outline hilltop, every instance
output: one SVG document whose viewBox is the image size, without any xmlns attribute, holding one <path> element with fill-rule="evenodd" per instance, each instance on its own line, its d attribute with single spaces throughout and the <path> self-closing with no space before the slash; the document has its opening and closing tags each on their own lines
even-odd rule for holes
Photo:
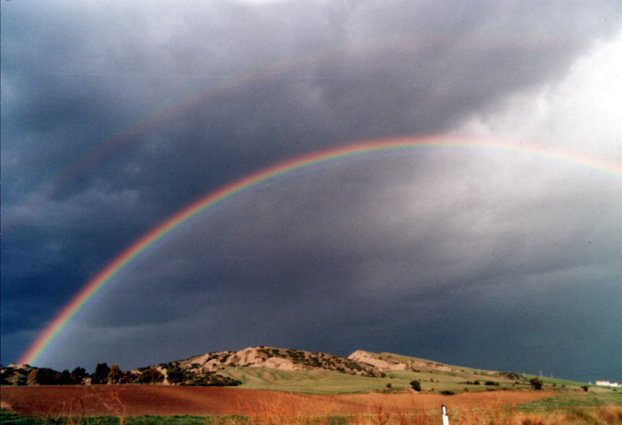
<svg viewBox="0 0 622 425">
<path fill-rule="evenodd" d="M 449 372 L 453 369 L 445 364 L 433 361 L 412 357 L 388 353 L 374 353 L 362 350 L 357 350 L 348 356 L 349 359 L 371 365 L 378 370 L 383 372 L 392 371 L 407 371 L 418 372 L 423 371 Z"/>
<path fill-rule="evenodd" d="M 263 368 L 291 371 L 304 371 L 317 370 L 334 371 L 357 376 L 379 377 L 383 374 L 378 368 L 371 364 L 354 359 L 326 353 L 271 347 L 260 346 L 246 348 L 237 352 L 229 351 L 208 353 L 190 358 L 178 363 L 184 369 L 196 371 L 203 370 L 214 372 L 232 367 Z"/>
</svg>

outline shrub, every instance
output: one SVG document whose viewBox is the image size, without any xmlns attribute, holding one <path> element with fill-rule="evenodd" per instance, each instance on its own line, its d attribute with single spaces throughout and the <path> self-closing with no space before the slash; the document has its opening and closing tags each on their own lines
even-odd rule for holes
<svg viewBox="0 0 622 425">
<path fill-rule="evenodd" d="M 543 381 L 537 378 L 532 378 L 529 382 L 535 390 L 541 390 L 543 386 Z"/>
<path fill-rule="evenodd" d="M 177 366 L 173 366 L 173 367 L 167 369 L 167 377 L 168 381 L 172 384 L 178 384 L 184 381 L 186 377 L 185 374 L 184 370 Z"/>
<path fill-rule="evenodd" d="M 410 382 L 410 384 L 413 390 L 417 391 L 417 392 L 421 391 L 421 385 L 419 381 L 418 380 L 414 380 Z"/>
<path fill-rule="evenodd" d="M 143 384 L 156 384 L 162 382 L 164 378 L 163 374 L 158 370 L 154 368 L 150 368 L 144 371 L 143 371 L 141 375 L 137 378 L 136 382 Z"/>
</svg>

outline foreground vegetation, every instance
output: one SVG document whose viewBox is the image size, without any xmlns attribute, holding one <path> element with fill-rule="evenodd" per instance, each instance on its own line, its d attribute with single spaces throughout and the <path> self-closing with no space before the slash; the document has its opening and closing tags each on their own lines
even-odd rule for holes
<svg viewBox="0 0 622 425">
<path fill-rule="evenodd" d="M 346 416 L 338 416 L 322 413 L 322 406 L 318 406 L 317 416 L 311 416 L 290 403 L 283 396 L 281 401 L 278 396 L 268 404 L 257 406 L 254 410 L 244 416 L 237 415 L 221 416 L 108 416 L 83 417 L 54 415 L 40 417 L 23 417 L 8 409 L 2 409 L 0 413 L 0 423 L 10 425 L 155 425 L 163 424 L 180 425 L 372 425 L 438 425 L 441 421 L 440 409 L 422 409 L 405 411 L 395 407 L 391 408 L 378 404 L 370 406 L 366 411 Z M 511 407 L 491 408 L 449 408 L 450 425 L 609 425 L 622 424 L 622 393 L 615 391 L 597 389 L 588 393 L 559 393 L 544 399 Z M 446 403 L 451 407 L 451 399 Z"/>
<path fill-rule="evenodd" d="M 171 425 L 233 425 L 237 424 L 252 425 L 324 425 L 438 425 L 441 420 L 439 412 L 422 412 L 408 414 L 397 411 L 386 411 L 379 405 L 373 413 L 353 416 L 330 416 L 313 418 L 298 416 L 284 416 L 278 411 L 266 414 L 247 416 L 211 416 L 207 417 L 193 416 L 182 416 L 95 417 L 79 418 L 71 417 L 54 417 L 36 418 L 19 416 L 4 410 L 0 413 L 0 423 L 7 425 L 156 425 L 164 424 Z M 532 413 L 510 410 L 460 411 L 450 414 L 450 424 L 471 425 L 613 425 L 622 423 L 622 407 L 610 406 L 597 408 L 571 408 L 563 411 Z"/>
</svg>

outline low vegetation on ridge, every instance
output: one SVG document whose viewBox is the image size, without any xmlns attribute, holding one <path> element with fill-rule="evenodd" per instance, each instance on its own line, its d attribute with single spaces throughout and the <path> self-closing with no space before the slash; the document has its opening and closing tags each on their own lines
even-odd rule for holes
<svg viewBox="0 0 622 425">
<path fill-rule="evenodd" d="M 448 396 L 465 392 L 511 390 L 554 390 L 558 392 L 584 392 L 593 390 L 584 383 L 527 375 L 514 372 L 499 372 L 449 365 L 429 360 L 389 353 L 374 353 L 358 349 L 347 357 L 324 353 L 274 347 L 258 346 L 236 351 L 212 352 L 166 363 L 125 371 L 115 364 L 109 366 L 105 363 L 97 364 L 94 373 L 87 373 L 84 368 L 78 367 L 71 371 L 65 370 L 61 372 L 46 368 L 38 368 L 27 365 L 12 365 L 0 368 L 1 385 L 70 385 L 135 384 L 197 386 L 240 386 L 244 388 L 316 393 L 397 392 L 409 391 L 444 394 Z"/>
</svg>

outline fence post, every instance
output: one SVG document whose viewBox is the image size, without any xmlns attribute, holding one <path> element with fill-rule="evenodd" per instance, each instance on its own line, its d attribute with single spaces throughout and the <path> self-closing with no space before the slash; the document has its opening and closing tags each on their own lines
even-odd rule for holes
<svg viewBox="0 0 622 425">
<path fill-rule="evenodd" d="M 441 408 L 442 414 L 442 424 L 445 425 L 449 425 L 449 419 L 447 413 L 447 408 L 443 403 Z"/>
</svg>

